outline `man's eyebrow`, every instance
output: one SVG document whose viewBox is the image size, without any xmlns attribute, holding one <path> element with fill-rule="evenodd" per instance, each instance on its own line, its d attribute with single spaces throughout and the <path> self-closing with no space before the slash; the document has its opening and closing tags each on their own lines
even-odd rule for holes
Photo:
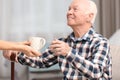
<svg viewBox="0 0 120 80">
<path fill-rule="evenodd" d="M 75 8 L 79 7 L 77 6 L 79 5 L 74 5 L 67 7 L 69 8 L 74 7 Z"/>
</svg>

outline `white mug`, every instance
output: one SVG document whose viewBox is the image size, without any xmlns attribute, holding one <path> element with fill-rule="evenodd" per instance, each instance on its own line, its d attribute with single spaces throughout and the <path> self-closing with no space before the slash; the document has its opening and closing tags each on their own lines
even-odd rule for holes
<svg viewBox="0 0 120 80">
<path fill-rule="evenodd" d="M 45 45 L 46 41 L 44 38 L 40 37 L 30 37 L 29 40 L 31 43 L 31 45 L 30 46 L 36 50 L 38 51 Z"/>
</svg>

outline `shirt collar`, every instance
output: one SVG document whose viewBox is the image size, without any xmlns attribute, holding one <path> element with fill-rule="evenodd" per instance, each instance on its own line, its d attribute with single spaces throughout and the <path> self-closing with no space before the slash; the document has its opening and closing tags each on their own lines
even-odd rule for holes
<svg viewBox="0 0 120 80">
<path fill-rule="evenodd" d="M 84 40 L 87 41 L 91 41 L 93 37 L 93 35 L 95 32 L 93 28 L 92 26 L 88 31 L 89 32 L 85 33 L 86 34 L 81 37 L 76 39 L 74 35 L 74 32 L 71 33 L 69 37 L 71 39 L 74 41 L 80 41 Z"/>
</svg>

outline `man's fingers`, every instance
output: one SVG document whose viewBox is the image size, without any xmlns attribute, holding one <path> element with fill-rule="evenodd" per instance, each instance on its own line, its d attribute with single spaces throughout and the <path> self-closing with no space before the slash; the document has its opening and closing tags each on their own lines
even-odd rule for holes
<svg viewBox="0 0 120 80">
<path fill-rule="evenodd" d="M 25 54 L 29 57 L 37 57 L 31 53 L 27 54 Z"/>
<path fill-rule="evenodd" d="M 40 56 L 41 55 L 38 51 L 34 51 L 31 53 L 35 56 Z"/>
<path fill-rule="evenodd" d="M 26 45 L 30 45 L 30 42 L 28 41 L 24 41 L 23 44 Z"/>
<path fill-rule="evenodd" d="M 54 48 L 52 49 L 56 48 L 60 48 L 62 46 L 59 44 L 53 44 L 55 45 L 50 45 L 50 48 Z"/>
<path fill-rule="evenodd" d="M 59 44 L 63 41 L 55 40 L 54 41 L 53 40 L 51 44 Z"/>
</svg>

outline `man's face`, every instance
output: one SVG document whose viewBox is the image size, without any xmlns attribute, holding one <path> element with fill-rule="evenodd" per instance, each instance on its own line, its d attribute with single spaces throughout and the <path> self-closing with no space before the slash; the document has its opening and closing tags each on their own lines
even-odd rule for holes
<svg viewBox="0 0 120 80">
<path fill-rule="evenodd" d="M 88 15 L 85 13 L 85 12 L 87 8 L 87 6 L 85 0 L 73 0 L 73 1 L 69 7 L 69 9 L 67 13 L 67 24 L 72 27 L 75 26 L 80 26 L 85 24 L 87 20 Z"/>
</svg>

